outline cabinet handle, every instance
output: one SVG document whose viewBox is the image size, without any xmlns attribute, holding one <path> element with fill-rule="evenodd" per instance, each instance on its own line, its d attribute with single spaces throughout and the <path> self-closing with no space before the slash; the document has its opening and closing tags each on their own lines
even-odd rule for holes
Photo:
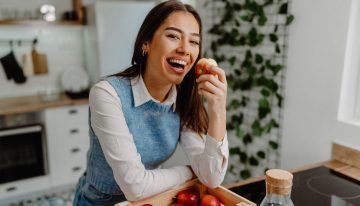
<svg viewBox="0 0 360 206">
<path fill-rule="evenodd" d="M 79 130 L 77 129 L 71 129 L 70 132 L 71 134 L 75 134 L 79 132 Z"/>
<path fill-rule="evenodd" d="M 69 110 L 69 114 L 76 114 L 77 112 L 78 111 L 74 109 L 70 109 L 72 110 Z"/>
<path fill-rule="evenodd" d="M 79 166 L 75 166 L 77 167 L 73 167 L 72 170 L 75 172 L 81 170 L 81 167 Z"/>
<path fill-rule="evenodd" d="M 8 192 L 11 192 L 17 190 L 17 187 L 13 186 L 13 187 L 6 188 L 7 193 Z"/>
<path fill-rule="evenodd" d="M 80 151 L 80 148 L 72 148 L 71 151 L 71 153 L 76 153 Z"/>
</svg>

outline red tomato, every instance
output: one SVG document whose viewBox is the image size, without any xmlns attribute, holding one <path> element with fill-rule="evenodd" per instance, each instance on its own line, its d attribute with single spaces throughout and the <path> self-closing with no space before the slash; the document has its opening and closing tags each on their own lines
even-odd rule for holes
<svg viewBox="0 0 360 206">
<path fill-rule="evenodd" d="M 217 197 L 214 196 L 209 194 L 206 194 L 202 197 L 201 202 L 199 206 L 220 206 L 221 204 Z"/>
<path fill-rule="evenodd" d="M 180 191 L 177 196 L 176 201 L 178 203 L 180 203 L 184 205 L 185 206 L 197 206 L 199 200 L 199 196 L 198 192 L 192 189 L 188 189 L 186 190 Z"/>
<path fill-rule="evenodd" d="M 201 58 L 197 63 L 195 67 L 195 71 L 196 77 L 198 77 L 203 74 L 211 74 L 211 72 L 206 69 L 206 67 L 207 65 L 212 66 L 217 66 L 217 64 L 215 60 L 211 59 Z"/>
</svg>

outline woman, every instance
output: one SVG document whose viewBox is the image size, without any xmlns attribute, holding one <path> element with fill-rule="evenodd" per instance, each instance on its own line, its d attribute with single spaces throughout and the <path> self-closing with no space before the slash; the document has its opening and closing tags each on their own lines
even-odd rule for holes
<svg viewBox="0 0 360 206">
<path fill-rule="evenodd" d="M 132 61 L 132 66 L 124 71 L 96 83 L 91 90 L 89 99 L 90 109 L 90 147 L 86 173 L 80 179 L 75 196 L 74 205 L 112 205 L 127 199 L 131 201 L 138 200 L 173 188 L 197 176 L 201 182 L 210 187 L 218 187 L 223 179 L 226 171 L 228 160 L 228 142 L 226 136 L 226 100 L 227 84 L 224 71 L 217 67 L 207 67 L 214 75 L 208 74 L 195 78 L 194 64 L 199 60 L 201 51 L 201 21 L 199 15 L 191 6 L 175 1 L 166 1 L 153 8 L 146 17 L 140 29 L 135 43 Z M 167 169 L 163 169 L 159 166 L 172 155 L 179 141 L 192 166 L 179 166 Z M 207 113 L 202 102 L 202 96 L 207 100 Z"/>
</svg>

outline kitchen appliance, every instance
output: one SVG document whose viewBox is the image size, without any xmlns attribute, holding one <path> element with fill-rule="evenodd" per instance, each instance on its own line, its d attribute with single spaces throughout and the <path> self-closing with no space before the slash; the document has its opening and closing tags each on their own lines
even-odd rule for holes
<svg viewBox="0 0 360 206">
<path fill-rule="evenodd" d="M 43 128 L 39 123 L 34 125 L 31 125 L 16 127 L 5 128 L 0 130 L 0 184 L 4 184 L 10 182 L 46 175 L 48 173 L 47 169 L 46 146 L 45 137 L 43 132 Z"/>
<path fill-rule="evenodd" d="M 91 82 L 96 82 L 101 77 L 111 74 L 117 73 L 125 69 L 131 65 L 131 61 L 134 43 L 139 29 L 147 14 L 155 4 L 155 1 L 97 1 L 86 7 L 87 24 L 85 30 L 85 46 L 86 66 L 91 76 Z"/>
<path fill-rule="evenodd" d="M 312 205 L 323 206 L 360 206 L 360 181 L 351 178 L 323 166 L 318 167 L 294 173 L 293 185 L 291 194 L 291 198 L 296 206 L 308 206 Z M 257 204 L 260 204 L 266 193 L 265 188 L 265 180 L 259 181 L 236 187 L 231 188 L 230 190 L 252 201 Z"/>
</svg>

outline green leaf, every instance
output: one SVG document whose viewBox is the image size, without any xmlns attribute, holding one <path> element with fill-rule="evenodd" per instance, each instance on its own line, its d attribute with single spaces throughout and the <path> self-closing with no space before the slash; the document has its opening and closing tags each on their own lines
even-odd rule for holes
<svg viewBox="0 0 360 206">
<path fill-rule="evenodd" d="M 239 125 L 236 129 L 236 136 L 240 138 L 244 138 L 245 134 L 245 133 L 241 128 Z"/>
<path fill-rule="evenodd" d="M 227 82 L 230 88 L 232 88 L 234 83 L 234 76 L 231 74 L 230 74 L 226 76 L 227 80 Z"/>
<path fill-rule="evenodd" d="M 241 87 L 239 87 L 242 91 L 246 91 L 251 89 L 253 84 L 253 80 L 251 76 L 247 77 L 249 78 L 243 79 L 240 83 L 239 81 L 240 85 L 239 86 Z"/>
<path fill-rule="evenodd" d="M 280 8 L 278 13 L 281 14 L 287 14 L 288 12 L 288 3 L 283 3 L 280 7 Z"/>
<path fill-rule="evenodd" d="M 231 117 L 231 121 L 234 123 L 239 124 L 237 125 L 242 124 L 243 118 L 243 114 L 241 113 L 238 115 L 232 115 Z"/>
<path fill-rule="evenodd" d="M 247 74 L 248 73 L 250 76 L 254 76 L 257 72 L 256 66 L 255 68 L 252 64 L 246 67 Z"/>
<path fill-rule="evenodd" d="M 230 101 L 229 105 L 229 109 L 237 109 L 241 106 L 241 102 L 237 99 L 234 99 Z"/>
<path fill-rule="evenodd" d="M 234 175 L 236 175 L 236 172 L 233 170 L 235 169 L 234 165 L 230 165 L 229 170 L 230 173 Z"/>
<path fill-rule="evenodd" d="M 232 56 L 232 57 L 228 59 L 229 64 L 232 66 L 234 66 L 234 65 L 236 61 L 236 57 L 234 56 Z"/>
<path fill-rule="evenodd" d="M 238 27 L 240 27 L 241 24 L 240 23 L 237 19 L 233 20 L 235 21 L 235 25 Z"/>
<path fill-rule="evenodd" d="M 244 152 L 240 151 L 239 156 L 241 162 L 245 164 L 246 163 L 248 159 L 248 155 Z"/>
<path fill-rule="evenodd" d="M 213 53 L 216 53 L 218 48 L 218 44 L 216 42 L 212 42 L 210 48 Z"/>
<path fill-rule="evenodd" d="M 283 98 L 280 94 L 276 93 L 276 97 L 278 101 L 278 105 L 281 109 L 282 106 Z"/>
<path fill-rule="evenodd" d="M 227 3 L 225 7 L 225 11 L 223 16 L 220 22 L 221 22 L 221 25 L 225 25 L 224 24 L 234 18 L 233 17 L 234 11 L 233 13 L 232 5 L 229 3 Z"/>
<path fill-rule="evenodd" d="M 260 150 L 260 151 L 257 152 L 257 156 L 262 159 L 265 159 L 266 155 L 265 152 Z"/>
<path fill-rule="evenodd" d="M 265 15 L 260 15 L 258 21 L 258 25 L 260 26 L 264 26 L 266 23 L 268 19 Z"/>
<path fill-rule="evenodd" d="M 274 119 L 271 119 L 271 124 L 272 122 L 273 127 L 278 128 L 280 127 L 279 123 Z"/>
<path fill-rule="evenodd" d="M 271 109 L 270 107 L 266 108 L 263 108 L 259 107 L 258 110 L 258 117 L 261 119 L 265 118 L 267 115 L 271 113 Z"/>
<path fill-rule="evenodd" d="M 260 122 L 257 120 L 255 120 L 252 125 L 251 127 L 252 129 L 252 134 L 255 136 L 261 137 L 261 136 L 263 132 L 263 128 L 261 126 Z"/>
<path fill-rule="evenodd" d="M 248 179 L 251 175 L 249 170 L 245 169 L 240 171 L 240 175 L 242 179 Z"/>
<path fill-rule="evenodd" d="M 269 89 L 268 91 L 266 88 L 262 88 L 261 91 L 262 96 L 267 97 L 271 96 L 270 95 Z"/>
<path fill-rule="evenodd" d="M 281 50 L 279 44 L 276 44 L 275 48 L 275 52 L 279 54 L 281 53 Z"/>
<path fill-rule="evenodd" d="M 270 105 L 269 101 L 265 98 L 261 98 L 258 103 L 260 105 L 258 106 L 262 108 L 266 108 L 270 107 Z"/>
<path fill-rule="evenodd" d="M 244 96 L 242 96 L 241 101 L 241 106 L 245 107 L 249 101 L 250 99 L 248 97 Z"/>
<path fill-rule="evenodd" d="M 219 35 L 219 36 L 224 34 L 225 32 L 225 31 L 222 27 L 222 25 L 216 24 L 212 26 L 208 31 L 208 33 L 215 35 Z"/>
<path fill-rule="evenodd" d="M 251 22 L 252 20 L 252 18 L 251 14 L 248 14 L 240 16 L 240 19 L 246 22 Z"/>
<path fill-rule="evenodd" d="M 273 127 L 274 128 L 279 128 L 279 126 L 278 122 L 274 119 L 272 118 L 266 125 L 264 128 L 265 133 L 270 133 Z"/>
<path fill-rule="evenodd" d="M 295 18 L 293 15 L 289 15 L 288 17 L 287 15 L 286 26 L 287 26 L 291 24 Z"/>
<path fill-rule="evenodd" d="M 240 151 L 241 152 L 239 148 L 238 147 L 234 147 L 229 149 L 229 154 L 232 155 L 240 155 Z"/>
<path fill-rule="evenodd" d="M 224 62 L 226 58 L 224 54 L 223 54 L 220 56 L 219 56 L 215 54 L 214 57 L 214 58 L 217 63 Z"/>
<path fill-rule="evenodd" d="M 233 3 L 233 9 L 236 11 L 240 11 L 242 9 L 242 5 L 238 3 Z"/>
<path fill-rule="evenodd" d="M 258 166 L 259 164 L 259 162 L 256 157 L 252 156 L 249 158 L 249 164 L 253 166 Z"/>
<path fill-rule="evenodd" d="M 274 27 L 274 28 L 273 32 L 276 33 L 277 33 L 278 29 L 278 25 L 276 24 Z"/>
<path fill-rule="evenodd" d="M 263 58 L 260 54 L 256 54 L 255 57 L 255 61 L 257 64 L 261 64 L 263 62 Z"/>
<path fill-rule="evenodd" d="M 258 105 L 259 103 L 258 112 L 258 117 L 261 119 L 265 118 L 271 111 L 271 109 L 270 104 L 268 100 L 264 98 L 262 98 L 261 100 L 260 98 Z"/>
<path fill-rule="evenodd" d="M 228 130 L 234 130 L 235 128 L 234 123 L 232 122 L 227 122 L 226 127 Z"/>
<path fill-rule="evenodd" d="M 277 42 L 278 40 L 278 36 L 274 33 L 270 33 L 269 36 L 270 41 L 273 42 Z"/>
<path fill-rule="evenodd" d="M 251 135 L 250 134 L 246 134 L 243 138 L 243 143 L 246 145 L 252 142 L 253 140 Z"/>
<path fill-rule="evenodd" d="M 245 59 L 248 60 L 252 59 L 252 52 L 249 50 L 247 50 L 245 55 Z"/>
<path fill-rule="evenodd" d="M 274 141 L 270 140 L 269 143 L 270 147 L 275 150 L 278 149 L 278 143 Z"/>
</svg>

